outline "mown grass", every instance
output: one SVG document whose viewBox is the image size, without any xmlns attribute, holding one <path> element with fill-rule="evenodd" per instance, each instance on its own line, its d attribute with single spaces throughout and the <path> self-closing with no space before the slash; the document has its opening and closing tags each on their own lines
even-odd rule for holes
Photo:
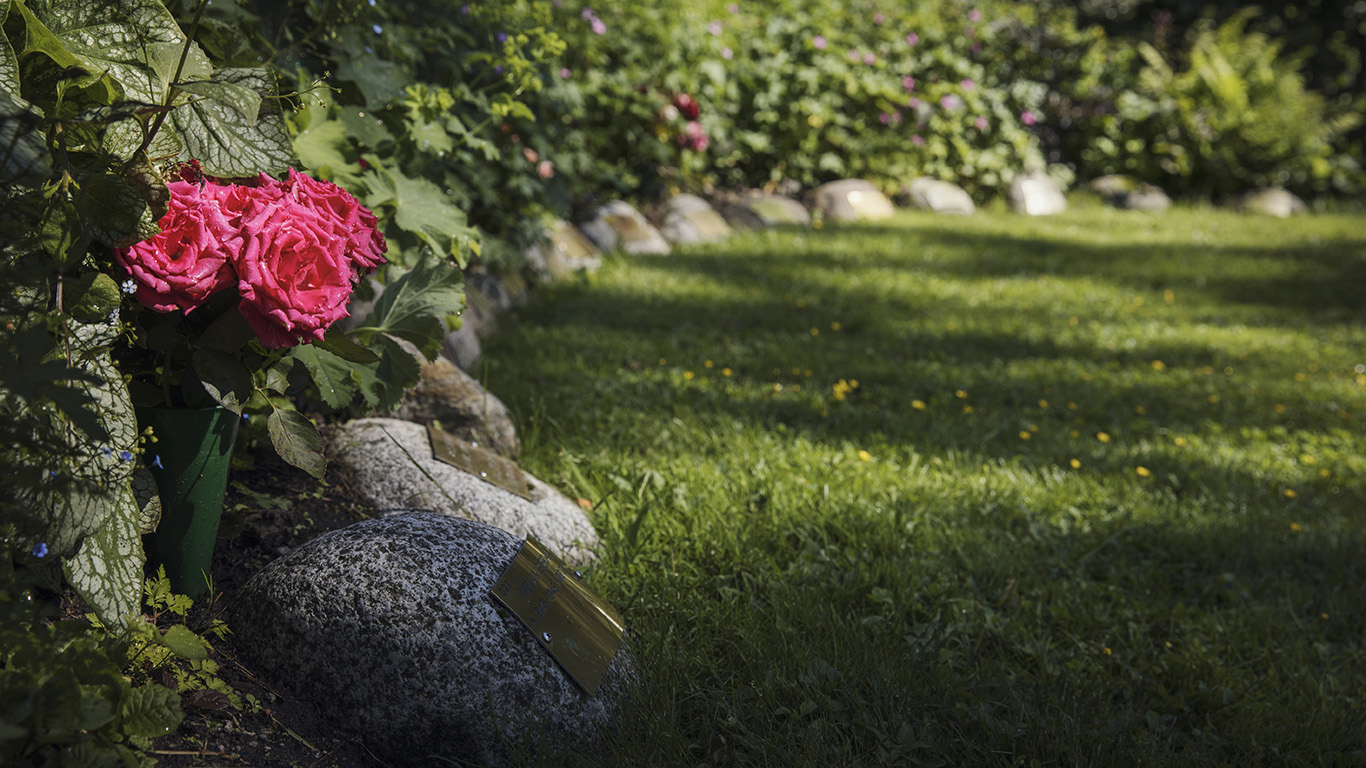
<svg viewBox="0 0 1366 768">
<path fill-rule="evenodd" d="M 544 291 L 487 346 L 486 383 L 516 411 L 529 471 L 594 504 L 591 514 L 606 546 L 592 580 L 625 614 L 648 684 L 623 727 L 612 764 L 638 766 L 1067 765 L 1366 765 L 1366 507 L 1366 308 L 1366 227 L 1357 215 L 1319 216 L 1286 222 L 1185 207 L 1155 217 L 1083 205 L 1060 217 L 1033 220 L 998 211 L 956 219 L 907 212 L 884 224 L 741 234 L 723 244 L 656 257 L 612 258 L 595 277 Z"/>
</svg>

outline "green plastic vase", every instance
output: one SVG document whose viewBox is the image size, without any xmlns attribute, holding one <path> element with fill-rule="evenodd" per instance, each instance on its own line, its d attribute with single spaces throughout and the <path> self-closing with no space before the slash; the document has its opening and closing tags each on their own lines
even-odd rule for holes
<svg viewBox="0 0 1366 768">
<path fill-rule="evenodd" d="M 202 595 L 207 588 L 239 417 L 225 407 L 199 408 L 136 408 L 141 429 L 151 428 L 156 441 L 147 446 L 145 459 L 156 482 L 162 507 L 162 514 L 157 529 L 143 538 L 150 572 L 163 565 L 174 592 L 195 597 Z"/>
</svg>

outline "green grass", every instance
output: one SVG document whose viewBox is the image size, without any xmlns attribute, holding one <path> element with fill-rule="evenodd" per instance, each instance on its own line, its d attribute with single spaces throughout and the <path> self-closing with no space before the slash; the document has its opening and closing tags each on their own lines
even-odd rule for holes
<svg viewBox="0 0 1366 768">
<path fill-rule="evenodd" d="M 612 258 L 595 277 L 545 290 L 487 346 L 486 384 L 516 411 L 529 471 L 594 504 L 591 516 L 606 546 L 592 580 L 627 617 L 631 643 L 647 672 L 647 687 L 625 721 L 612 765 L 740 766 L 966 765 L 999 766 L 1366 765 L 1366 374 L 1366 226 L 1352 214 L 1279 221 L 1183 207 L 1155 217 L 1084 205 L 1060 217 L 1034 220 L 997 211 L 961 219 L 906 213 L 885 224 L 738 235 L 724 244 L 657 257 Z"/>
</svg>

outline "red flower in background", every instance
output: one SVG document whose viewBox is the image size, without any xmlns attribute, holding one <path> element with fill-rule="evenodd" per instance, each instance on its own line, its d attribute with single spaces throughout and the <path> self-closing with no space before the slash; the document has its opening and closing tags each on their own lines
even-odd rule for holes
<svg viewBox="0 0 1366 768">
<path fill-rule="evenodd" d="M 684 93 L 680 93 L 674 97 L 673 104 L 686 119 L 691 120 L 696 120 L 699 114 L 700 107 L 697 101 L 688 94 Z"/>
</svg>

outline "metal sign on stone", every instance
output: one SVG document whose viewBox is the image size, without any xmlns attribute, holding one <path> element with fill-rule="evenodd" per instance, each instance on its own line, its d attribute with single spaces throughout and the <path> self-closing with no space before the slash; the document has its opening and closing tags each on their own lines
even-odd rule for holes
<svg viewBox="0 0 1366 768">
<path fill-rule="evenodd" d="M 429 424 L 427 430 L 431 443 L 434 458 L 458 468 L 530 501 L 533 487 L 517 464 L 497 454 L 462 440 Z"/>
<path fill-rule="evenodd" d="M 622 641 L 624 627 L 621 618 L 610 605 L 582 582 L 582 574 L 568 565 L 533 537 L 528 536 L 520 550 L 489 593 L 512 612 L 571 677 L 591 695 L 595 694 Z"/>
</svg>

